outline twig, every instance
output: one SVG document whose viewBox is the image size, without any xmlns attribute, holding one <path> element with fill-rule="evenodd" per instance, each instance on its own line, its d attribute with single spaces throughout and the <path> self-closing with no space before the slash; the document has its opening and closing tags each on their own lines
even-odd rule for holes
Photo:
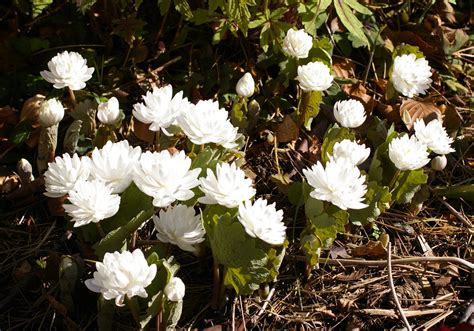
<svg viewBox="0 0 474 331">
<path fill-rule="evenodd" d="M 413 330 L 405 315 L 402 307 L 398 298 L 395 288 L 393 280 L 392 268 L 391 253 L 391 243 L 389 240 L 388 244 L 387 253 L 387 264 L 388 276 L 389 286 L 394 300 L 398 310 L 401 318 L 408 330 L 409 331 Z"/>
<path fill-rule="evenodd" d="M 261 308 L 257 314 L 256 316 L 257 318 L 261 316 L 264 312 L 275 292 L 275 287 L 272 287 L 266 299 L 265 299 L 263 304 Z"/>
<path fill-rule="evenodd" d="M 465 260 L 457 257 L 406 257 L 404 258 L 399 258 L 392 261 L 392 265 L 398 265 L 402 266 L 406 264 L 419 263 L 451 263 L 455 264 L 462 265 L 474 271 L 474 263 Z M 339 259 L 321 258 L 322 263 L 333 265 L 344 265 L 349 266 L 360 265 L 374 267 L 384 267 L 388 264 L 386 260 L 380 260 L 346 259 Z M 305 261 L 308 259 L 304 256 L 296 256 L 295 258 L 300 261 Z"/>
<path fill-rule="evenodd" d="M 440 196 L 439 200 L 442 204 L 446 206 L 456 217 L 459 220 L 467 226 L 469 227 L 473 227 L 473 224 L 465 217 L 460 213 L 453 207 L 442 198 Z"/>
</svg>

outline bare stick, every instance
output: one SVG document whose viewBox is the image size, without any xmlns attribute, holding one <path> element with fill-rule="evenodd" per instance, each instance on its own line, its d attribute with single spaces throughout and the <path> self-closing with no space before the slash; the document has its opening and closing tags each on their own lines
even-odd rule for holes
<svg viewBox="0 0 474 331">
<path fill-rule="evenodd" d="M 391 251 L 391 243 L 389 240 L 388 244 L 387 253 L 387 262 L 388 276 L 389 286 L 394 300 L 396 304 L 397 308 L 402 320 L 409 331 L 413 330 L 405 315 L 402 307 L 398 299 L 393 280 L 392 270 Z"/>
</svg>

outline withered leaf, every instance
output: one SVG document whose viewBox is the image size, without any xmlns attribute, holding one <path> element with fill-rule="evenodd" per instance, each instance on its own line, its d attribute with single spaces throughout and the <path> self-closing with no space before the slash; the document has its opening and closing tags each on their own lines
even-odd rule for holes
<svg viewBox="0 0 474 331">
<path fill-rule="evenodd" d="M 299 129 L 292 117 L 288 115 L 287 114 L 284 118 L 283 122 L 278 125 L 276 132 L 276 134 L 278 142 L 289 142 L 297 139 L 299 135 Z"/>
<path fill-rule="evenodd" d="M 414 123 L 417 119 L 423 119 L 427 123 L 432 120 L 437 119 L 442 122 L 441 112 L 434 104 L 430 102 L 426 102 L 418 101 L 411 99 L 406 99 L 401 104 L 399 113 L 408 130 L 412 130 Z"/>
<path fill-rule="evenodd" d="M 378 258 L 382 258 L 386 257 L 387 253 L 387 252 L 382 242 L 378 241 L 370 241 L 366 244 L 358 247 L 353 248 L 351 252 L 354 257 L 361 257 Z"/>
</svg>

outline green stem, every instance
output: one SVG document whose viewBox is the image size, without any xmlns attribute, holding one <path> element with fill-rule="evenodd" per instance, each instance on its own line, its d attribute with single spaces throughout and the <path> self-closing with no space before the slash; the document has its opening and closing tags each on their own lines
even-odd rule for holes
<svg viewBox="0 0 474 331">
<path fill-rule="evenodd" d="M 95 222 L 97 230 L 99 234 L 101 237 L 102 238 L 106 237 L 105 236 L 105 233 L 100 223 L 101 222 L 97 222 L 96 224 Z"/>
<path fill-rule="evenodd" d="M 213 310 L 217 310 L 219 306 L 220 295 L 221 287 L 221 276 L 220 267 L 214 258 L 213 271 L 213 283 L 212 304 L 212 308 Z"/>
<path fill-rule="evenodd" d="M 392 178 L 390 182 L 388 188 L 389 186 L 390 193 L 392 193 L 393 192 L 395 188 L 394 186 L 401 172 L 401 170 L 399 169 L 397 169 Z"/>
<path fill-rule="evenodd" d="M 127 305 L 131 312 L 134 319 L 138 326 L 139 324 L 140 326 L 140 315 L 138 303 L 135 297 L 133 298 L 128 298 L 128 296 L 125 297 L 125 298 Z"/>
<path fill-rule="evenodd" d="M 155 151 L 160 151 L 160 138 L 161 132 L 160 128 L 157 132 L 156 130 L 155 137 L 155 141 L 154 143 Z"/>
</svg>

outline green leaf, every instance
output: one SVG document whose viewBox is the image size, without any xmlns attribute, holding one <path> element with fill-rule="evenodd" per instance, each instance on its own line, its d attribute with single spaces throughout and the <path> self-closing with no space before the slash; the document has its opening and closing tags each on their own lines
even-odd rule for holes
<svg viewBox="0 0 474 331">
<path fill-rule="evenodd" d="M 384 143 L 380 144 L 376 149 L 369 168 L 368 177 L 369 181 L 375 181 L 383 185 L 388 185 L 396 171 L 396 168 L 390 160 L 388 154 L 388 146 L 392 139 L 398 136 L 398 132 L 392 131 L 392 126 L 387 133 L 387 137 Z"/>
<path fill-rule="evenodd" d="M 318 1 L 308 1 L 307 3 L 299 2 L 297 9 L 302 22 L 306 32 L 315 37 L 316 35 L 316 31 L 319 27 L 323 25 L 327 18 L 326 10 L 331 4 L 333 0 L 322 0 Z"/>
<path fill-rule="evenodd" d="M 302 232 L 300 242 L 301 240 L 301 245 L 302 249 L 306 256 L 308 260 L 309 265 L 313 267 L 317 265 L 319 260 L 320 253 L 322 244 L 320 239 L 316 235 L 312 233 L 308 233 L 306 229 Z"/>
<path fill-rule="evenodd" d="M 320 109 L 319 106 L 322 101 L 322 93 L 319 91 L 313 91 L 311 92 L 303 92 L 299 105 L 297 112 L 298 117 L 299 121 L 298 121 L 300 125 L 303 124 L 307 130 L 311 130 L 311 123 L 314 117 L 318 115 Z"/>
<path fill-rule="evenodd" d="M 362 23 L 358 19 L 352 12 L 352 10 L 347 4 L 345 0 L 334 0 L 334 4 L 336 12 L 342 23 L 354 37 L 360 41 L 364 46 L 369 46 L 369 42 L 364 32 Z"/>
<path fill-rule="evenodd" d="M 470 201 L 474 201 L 474 184 L 470 184 L 468 185 L 454 185 L 447 187 L 438 187 L 433 190 L 433 193 L 438 196 L 444 196 L 450 198 L 461 198 Z"/>
<path fill-rule="evenodd" d="M 233 287 L 238 294 L 250 294 L 259 287 L 259 284 L 266 281 L 275 274 L 277 270 L 270 271 L 269 256 L 271 247 L 260 240 L 247 235 L 243 227 L 236 219 L 236 209 L 230 210 L 220 206 L 207 206 L 202 214 L 204 226 L 208 235 L 213 255 L 215 262 L 224 265 L 224 285 Z"/>
<path fill-rule="evenodd" d="M 415 54 L 416 58 L 422 58 L 424 57 L 423 53 L 419 50 L 418 46 L 414 46 L 406 44 L 401 44 L 396 47 L 393 53 L 392 58 L 394 59 L 398 56 L 409 54 Z"/>
<path fill-rule="evenodd" d="M 296 206 L 302 206 L 309 198 L 309 194 L 311 190 L 311 187 L 305 182 L 294 182 L 292 183 L 291 183 L 288 189 L 288 198 L 290 202 L 291 203 Z"/>
<path fill-rule="evenodd" d="M 373 15 L 373 14 L 370 9 L 369 9 L 361 4 L 357 1 L 353 0 L 345 0 L 343 1 L 353 9 L 358 12 L 365 15 Z"/>
<path fill-rule="evenodd" d="M 193 16 L 189 3 L 188 4 L 187 0 L 174 0 L 175 9 L 180 13 L 183 15 L 186 20 L 190 20 Z"/>
<path fill-rule="evenodd" d="M 35 18 L 40 14 L 41 14 L 43 10 L 50 6 L 53 2 L 53 0 L 33 0 L 31 1 L 32 7 L 32 17 Z"/>
<path fill-rule="evenodd" d="M 351 222 L 364 226 L 369 223 L 374 222 L 378 216 L 390 207 L 391 199 L 391 195 L 387 186 L 381 186 L 375 181 L 370 181 L 367 185 L 367 191 L 364 203 L 370 205 L 366 208 L 357 210 L 349 210 L 350 218 Z"/>
<path fill-rule="evenodd" d="M 340 127 L 336 124 L 326 131 L 321 149 L 321 157 L 324 164 L 329 161 L 329 156 L 331 156 L 333 152 L 333 148 L 336 143 L 346 139 L 353 140 L 356 138 L 349 128 Z"/>
<path fill-rule="evenodd" d="M 160 12 L 160 13 L 162 16 L 166 15 L 166 14 L 169 10 L 171 2 L 171 0 L 158 0 L 157 2 Z"/>
<path fill-rule="evenodd" d="M 393 200 L 398 204 L 404 204 L 409 203 L 415 194 L 420 188 L 422 184 L 426 184 L 427 182 L 428 176 L 424 173 L 423 169 L 416 169 L 418 170 L 406 171 L 402 171 L 399 175 L 396 181 L 394 186 L 395 188 L 392 192 Z"/>
<path fill-rule="evenodd" d="M 139 212 L 137 216 L 131 219 L 127 224 L 120 227 L 110 232 L 96 244 L 94 246 L 95 252 L 98 257 L 102 259 L 106 252 L 111 252 L 118 251 L 124 244 L 128 236 L 138 229 L 144 222 L 148 220 L 152 217 L 154 213 L 154 209 L 150 207 L 150 209 Z"/>
<path fill-rule="evenodd" d="M 345 226 L 348 221 L 348 212 L 340 209 L 334 206 L 330 206 L 327 211 L 317 216 L 310 218 L 310 223 L 314 234 L 320 239 L 323 248 L 329 248 L 332 244 L 336 237 L 338 233 L 345 233 Z"/>
<path fill-rule="evenodd" d="M 324 205 L 323 201 L 315 199 L 311 197 L 309 198 L 308 198 L 305 204 L 305 214 L 308 219 L 316 218 L 317 217 L 322 214 L 324 209 Z"/>
<path fill-rule="evenodd" d="M 9 138 L 10 142 L 14 144 L 20 144 L 26 141 L 28 138 L 33 129 L 32 130 L 31 124 L 27 121 L 23 121 L 18 124 Z"/>
<path fill-rule="evenodd" d="M 214 148 L 208 145 L 194 157 L 191 165 L 191 169 L 201 168 L 200 176 L 206 176 L 207 169 L 215 170 L 216 166 L 219 162 L 220 158 L 222 155 L 222 151 L 216 148 Z"/>
<path fill-rule="evenodd" d="M 328 66 L 328 68 L 332 68 L 332 63 L 333 45 L 331 41 L 328 37 L 323 37 L 313 41 L 313 46 L 309 53 L 308 57 L 309 57 L 314 61 L 318 61 L 322 62 Z"/>
</svg>

